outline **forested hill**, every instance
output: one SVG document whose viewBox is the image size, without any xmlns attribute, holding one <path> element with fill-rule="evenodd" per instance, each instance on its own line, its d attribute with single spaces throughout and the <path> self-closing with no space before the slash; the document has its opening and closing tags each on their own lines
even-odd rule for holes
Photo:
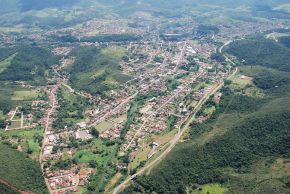
<svg viewBox="0 0 290 194">
<path fill-rule="evenodd" d="M 0 61 L 7 61 L 7 64 L 1 69 L 0 74 L 0 81 L 29 81 L 31 84 L 36 85 L 45 84 L 46 82 L 47 71 L 50 67 L 58 62 L 57 57 L 53 54 L 49 48 L 29 45 L 20 45 L 15 47 L 0 48 Z"/>
<path fill-rule="evenodd" d="M 290 72 L 290 63 L 289 65 L 290 57 L 290 50 L 287 46 L 286 37 L 283 38 L 281 43 L 268 39 L 259 36 L 257 37 L 236 41 L 231 44 L 226 50 L 229 54 L 233 55 L 238 58 L 238 60 L 242 62 L 247 65 L 259 65 L 273 68 L 281 70 Z"/>
</svg>

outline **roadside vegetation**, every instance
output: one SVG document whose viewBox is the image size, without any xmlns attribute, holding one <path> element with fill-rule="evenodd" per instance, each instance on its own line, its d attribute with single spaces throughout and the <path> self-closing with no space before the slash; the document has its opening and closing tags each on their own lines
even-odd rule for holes
<svg viewBox="0 0 290 194">
<path fill-rule="evenodd" d="M 0 190 L 2 193 L 9 194 L 20 194 L 20 192 L 18 192 L 12 189 L 4 184 L 0 183 Z"/>
</svg>

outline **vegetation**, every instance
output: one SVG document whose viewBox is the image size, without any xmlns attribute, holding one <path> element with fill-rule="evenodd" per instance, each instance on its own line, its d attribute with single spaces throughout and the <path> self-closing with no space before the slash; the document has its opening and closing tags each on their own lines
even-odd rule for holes
<svg viewBox="0 0 290 194">
<path fill-rule="evenodd" d="M 107 91 L 129 80 L 130 77 L 122 74 L 120 70 L 120 65 L 117 63 L 121 61 L 123 54 L 123 49 L 120 47 L 116 47 L 115 51 L 109 50 L 109 52 L 99 49 L 95 47 L 79 47 L 73 51 L 76 56 L 76 61 L 72 67 L 68 70 L 71 75 L 70 80 L 74 88 L 92 93 L 93 94 L 103 94 Z"/>
<path fill-rule="evenodd" d="M 211 55 L 211 59 L 216 61 L 219 62 L 224 62 L 225 60 L 225 58 L 221 53 L 217 52 L 218 53 L 214 53 Z"/>
<path fill-rule="evenodd" d="M 86 37 L 82 39 L 82 41 L 89 42 L 129 42 L 136 41 L 140 39 L 140 37 L 128 34 L 122 34 L 118 35 L 100 35 L 93 37 Z"/>
<path fill-rule="evenodd" d="M 198 27 L 196 31 L 197 35 L 204 36 L 212 35 L 215 34 L 219 33 L 219 28 L 215 27 L 217 26 L 209 25 L 202 25 L 198 26 Z"/>
<path fill-rule="evenodd" d="M 85 119 L 85 111 L 89 104 L 88 100 L 81 96 L 75 95 L 68 92 L 65 88 L 62 88 L 58 91 L 59 107 L 57 110 L 57 114 L 56 119 L 53 123 L 53 127 L 57 129 L 64 129 L 66 125 L 67 127 L 71 127 L 75 124 Z"/>
<path fill-rule="evenodd" d="M 8 182 L 20 190 L 26 191 L 30 191 L 35 193 L 40 194 L 48 193 L 45 184 L 39 164 L 35 161 L 28 159 L 25 154 L 17 151 L 4 144 L 0 144 L 0 149 L 5 151 L 0 152 L 0 174 L 1 178 Z"/>
<path fill-rule="evenodd" d="M 266 71 L 256 74 L 255 79 L 254 77 L 254 82 L 256 86 L 262 89 L 271 91 L 272 92 L 279 90 L 286 87 L 288 89 L 289 89 L 290 79 L 289 74 L 283 73 L 279 73 L 271 71 Z"/>
<path fill-rule="evenodd" d="M 22 45 L 17 49 L 17 53 L 15 57 L 11 61 L 9 66 L 5 68 L 5 70 L 0 73 L 0 81 L 6 81 L 8 80 L 13 81 L 29 81 L 33 84 L 39 85 L 45 83 L 46 72 L 51 66 L 57 62 L 56 58 L 49 49 L 36 46 L 28 46 Z"/>
<path fill-rule="evenodd" d="M 256 38 L 251 38 L 243 40 L 232 42 L 226 50 L 226 52 L 237 57 L 239 61 L 241 61 L 246 65 L 259 65 L 285 71 L 290 71 L 290 67 L 289 63 L 290 57 L 290 50 L 284 46 L 272 40 L 266 39 L 262 37 L 254 37 Z"/>
<path fill-rule="evenodd" d="M 117 172 L 115 167 L 112 161 L 115 161 L 115 158 L 117 154 L 118 148 L 117 144 L 115 144 L 115 142 L 108 140 L 94 139 L 91 143 L 87 148 L 88 149 L 82 149 L 77 152 L 77 154 L 76 159 L 78 163 L 86 163 L 90 166 L 88 167 L 96 168 L 97 172 L 91 178 L 90 182 L 87 186 L 88 193 L 103 193 L 105 188 L 111 177 L 113 177 L 116 173 Z"/>
<path fill-rule="evenodd" d="M 37 128 L 33 129 L 25 129 L 8 131 L 8 132 L 1 131 L 0 134 L 1 139 L 12 147 L 15 148 L 21 147 L 22 152 L 27 153 L 32 159 L 37 160 L 40 152 L 40 147 L 42 143 L 43 137 L 42 132 L 43 134 L 43 132 L 42 128 Z"/>
<path fill-rule="evenodd" d="M 290 49 L 290 36 L 283 36 L 279 38 L 279 42 Z"/>
<path fill-rule="evenodd" d="M 0 111 L 2 111 L 2 113 L 6 115 L 12 108 L 13 107 L 20 105 L 22 105 L 26 102 L 28 102 L 37 98 L 38 98 L 39 94 L 38 92 L 31 90 L 24 89 L 14 84 L 6 84 L 4 85 L 1 81 L 0 84 Z"/>
<path fill-rule="evenodd" d="M 267 158 L 272 158 L 264 168 L 269 170 L 276 158 L 288 158 L 290 152 L 289 135 L 290 113 L 288 108 L 289 104 L 289 92 L 279 93 L 274 96 L 270 93 L 262 99 L 246 96 L 234 93 L 228 85 L 222 90 L 223 96 L 221 102 L 209 120 L 201 124 L 193 124 L 191 130 L 191 140 L 185 143 L 181 143 L 168 155 L 166 159 L 159 164 L 158 168 L 153 169 L 149 175 L 145 175 L 137 178 L 134 184 L 123 193 L 143 192 L 148 193 L 154 192 L 161 193 L 184 193 L 189 188 L 194 190 L 205 184 L 214 183 L 218 183 L 229 188 L 229 193 L 251 193 L 255 192 L 272 193 L 290 192 L 286 185 L 290 183 L 286 180 L 287 173 L 283 174 L 284 178 L 280 176 L 281 183 L 277 184 L 274 179 L 271 181 L 270 188 L 267 189 L 262 186 L 257 184 L 257 181 L 266 181 L 269 174 L 261 174 L 258 179 L 254 180 L 250 172 L 257 171 L 259 167 L 254 166 L 261 160 L 267 160 Z M 217 130 L 222 131 L 222 135 L 218 135 L 208 139 L 208 135 Z M 200 145 L 200 138 L 206 137 L 205 141 Z M 258 71 L 255 78 L 256 79 L 260 76 Z M 281 77 L 282 72 L 275 77 Z M 247 179 L 241 178 L 246 174 Z M 236 119 L 227 119 L 229 116 Z M 283 107 L 278 104 L 282 103 Z"/>
<path fill-rule="evenodd" d="M 0 191 L 5 194 L 20 194 L 20 192 L 15 191 L 9 187 L 4 184 L 0 183 Z"/>
</svg>

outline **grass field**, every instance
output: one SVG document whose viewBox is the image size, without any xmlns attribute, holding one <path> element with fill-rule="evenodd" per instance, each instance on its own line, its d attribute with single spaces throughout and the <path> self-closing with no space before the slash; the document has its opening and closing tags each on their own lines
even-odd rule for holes
<svg viewBox="0 0 290 194">
<path fill-rule="evenodd" d="M 16 146 L 20 145 L 22 148 L 22 149 L 24 152 L 28 150 L 28 148 L 31 149 L 32 153 L 30 155 L 31 158 L 37 160 L 40 152 L 40 148 L 38 143 L 35 139 L 36 136 L 41 136 L 44 134 L 43 133 L 42 129 L 38 128 L 34 128 L 36 129 L 28 129 L 14 130 L 3 132 L 5 131 L 0 131 L 0 137 L 7 139 L 10 139 L 14 144 Z M 21 141 L 13 141 L 16 140 L 18 139 Z"/>
<path fill-rule="evenodd" d="M 239 76 L 235 76 L 233 80 L 232 79 L 233 83 L 234 84 L 235 84 L 239 86 L 240 88 L 244 88 L 246 85 L 251 84 L 252 84 L 252 78 L 250 77 L 245 76 L 241 75 L 237 75 Z"/>
<path fill-rule="evenodd" d="M 214 113 L 215 109 L 215 108 L 213 105 L 212 107 L 206 108 L 204 111 L 205 114 L 208 115 L 212 115 Z"/>
<path fill-rule="evenodd" d="M 76 152 L 75 157 L 78 163 L 83 163 L 87 164 L 91 161 L 93 161 L 97 162 L 98 165 L 102 165 L 105 164 L 112 159 L 113 155 L 115 152 L 116 147 L 114 146 L 109 147 L 103 144 L 103 141 L 100 139 L 94 139 L 91 144 L 90 144 L 85 147 L 83 147 Z"/>
<path fill-rule="evenodd" d="M 103 48 L 101 53 L 104 55 L 105 55 L 115 58 L 117 60 L 121 60 L 123 56 L 125 56 L 127 52 L 125 48 L 123 47 L 115 46 L 111 46 L 113 47 L 108 47 L 104 49 Z"/>
<path fill-rule="evenodd" d="M 19 120 L 15 121 L 12 121 L 10 126 L 9 127 L 9 128 L 14 129 L 22 127 L 21 126 L 21 121 Z"/>
<path fill-rule="evenodd" d="M 30 90 L 25 91 L 15 91 L 14 94 L 11 99 L 14 101 L 26 101 L 35 100 L 38 96 L 39 92 L 38 94 L 38 91 L 34 90 Z"/>
<path fill-rule="evenodd" d="M 206 184 L 208 185 L 204 185 L 199 188 L 202 190 L 196 190 L 190 193 L 193 194 L 222 194 L 226 193 L 228 189 L 219 184 Z"/>
<path fill-rule="evenodd" d="M 104 121 L 102 122 L 95 127 L 99 132 L 102 132 L 107 130 L 111 128 L 113 125 L 111 122 Z"/>
<path fill-rule="evenodd" d="M 24 31 L 25 31 L 25 29 L 20 27 L 0 27 L 0 32 L 7 33 L 20 33 Z"/>
</svg>

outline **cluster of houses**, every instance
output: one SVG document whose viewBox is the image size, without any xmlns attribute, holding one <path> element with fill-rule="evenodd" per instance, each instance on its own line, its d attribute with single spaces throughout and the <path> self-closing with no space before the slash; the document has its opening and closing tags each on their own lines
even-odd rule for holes
<svg viewBox="0 0 290 194">
<path fill-rule="evenodd" d="M 89 176 L 93 174 L 94 173 L 94 169 L 90 168 L 81 168 L 80 170 L 78 166 L 74 166 L 67 170 L 60 170 L 52 172 L 48 172 L 44 175 L 48 178 L 46 180 L 49 186 L 49 190 L 54 194 L 69 193 L 75 192 L 78 190 L 78 186 L 83 186 L 88 183 L 89 179 Z"/>
<path fill-rule="evenodd" d="M 128 20 L 122 19 L 111 20 L 107 19 L 93 19 L 88 21 L 84 24 L 83 28 L 76 30 L 73 31 L 73 34 L 77 36 L 91 36 L 107 34 L 133 34 L 137 35 L 142 33 L 142 30 L 128 26 Z"/>
</svg>

